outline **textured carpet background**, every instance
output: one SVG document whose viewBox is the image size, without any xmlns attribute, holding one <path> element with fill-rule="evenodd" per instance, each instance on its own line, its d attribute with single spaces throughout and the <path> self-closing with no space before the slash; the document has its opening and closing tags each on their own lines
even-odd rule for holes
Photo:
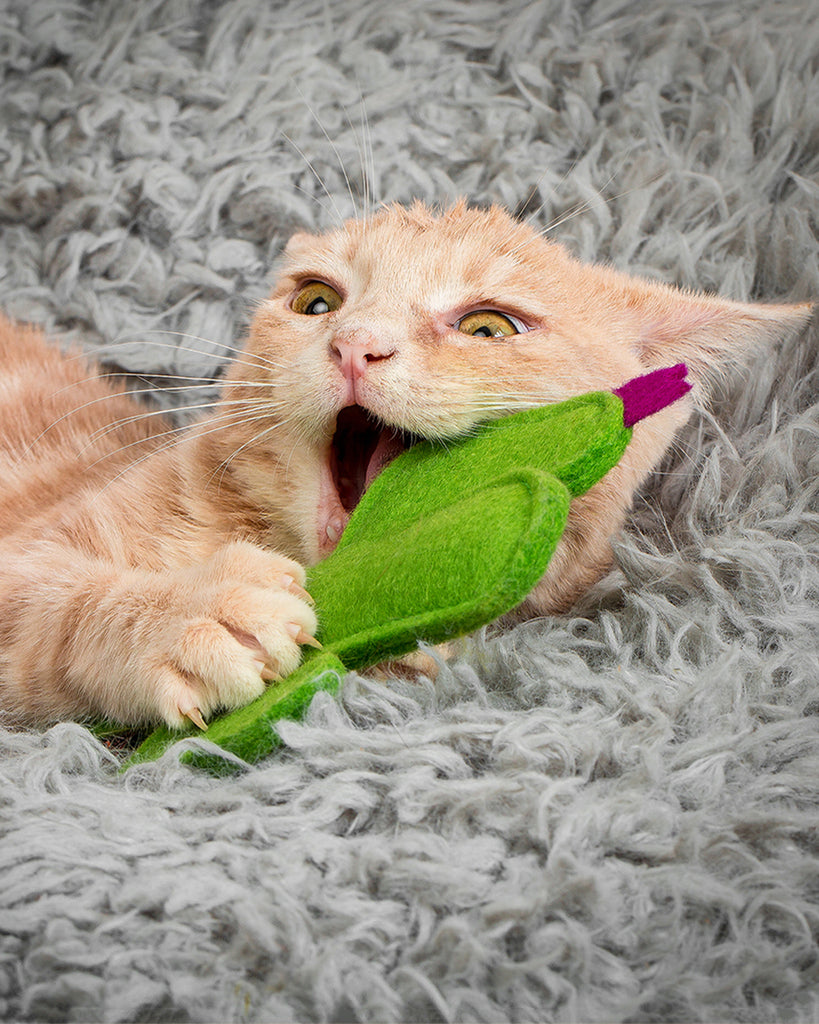
<svg viewBox="0 0 819 1024">
<path fill-rule="evenodd" d="M 435 685 L 346 679 L 340 702 L 317 698 L 305 723 L 282 726 L 287 752 L 226 782 L 180 767 L 175 756 L 118 775 L 118 759 L 78 724 L 39 733 L 0 732 L 0 1018 L 43 1021 L 278 1020 L 805 1020 L 819 1020 L 819 659 L 819 380 L 816 328 L 764 357 L 693 423 L 641 498 L 617 550 L 618 566 L 574 613 L 471 639 Z M 328 225 L 371 200 L 498 200 L 529 213 L 582 256 L 739 298 L 819 298 L 819 11 L 814 0 L 652 0 L 278 0 L 97 0 L 4 0 L 0 6 L 0 307 L 95 347 L 114 365 L 145 374 L 215 374 L 290 231 Z"/>
</svg>

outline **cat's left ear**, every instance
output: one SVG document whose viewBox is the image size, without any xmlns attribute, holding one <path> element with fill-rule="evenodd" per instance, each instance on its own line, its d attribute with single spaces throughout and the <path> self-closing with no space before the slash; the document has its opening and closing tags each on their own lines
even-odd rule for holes
<svg viewBox="0 0 819 1024">
<path fill-rule="evenodd" d="M 637 313 L 637 344 L 641 361 L 648 367 L 657 367 L 685 361 L 695 376 L 705 377 L 726 363 L 738 360 L 801 331 L 810 319 L 814 309 L 812 303 L 788 304 L 768 304 L 744 303 L 698 293 L 685 292 L 668 286 L 640 281 L 631 281 L 627 287 L 618 289 L 630 313 Z"/>
<path fill-rule="evenodd" d="M 291 236 L 286 245 L 284 251 L 284 256 L 289 259 L 296 259 L 304 255 L 310 250 L 315 248 L 316 242 L 316 237 L 306 232 L 298 232 Z"/>
</svg>

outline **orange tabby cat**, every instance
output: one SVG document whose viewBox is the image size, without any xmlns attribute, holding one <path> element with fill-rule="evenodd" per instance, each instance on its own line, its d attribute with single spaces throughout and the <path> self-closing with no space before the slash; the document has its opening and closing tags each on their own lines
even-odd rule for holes
<svg viewBox="0 0 819 1024">
<path fill-rule="evenodd" d="M 301 569 L 331 551 L 364 488 L 387 461 L 415 437 L 450 439 L 507 412 L 595 389 L 613 388 L 650 368 L 685 361 L 700 386 L 711 371 L 752 347 L 798 329 L 810 316 L 810 306 L 745 305 L 676 291 L 599 267 L 585 266 L 497 208 L 485 212 L 459 204 L 439 216 L 422 206 L 392 208 L 319 237 L 298 235 L 291 240 L 277 286 L 258 309 L 246 347 L 230 368 L 220 401 L 211 415 L 168 444 L 168 427 L 75 360 L 62 356 L 31 329 L 0 324 L 0 707 L 6 720 L 33 722 L 96 714 L 127 723 L 162 720 L 175 726 L 251 700 L 271 680 L 292 671 L 317 628 Z M 684 401 L 639 424 L 622 462 L 572 508 L 569 525 L 547 575 L 527 600 L 528 610 L 543 613 L 565 608 L 611 564 L 610 538 L 621 528 L 635 489 L 656 464 L 691 411 Z"/>
</svg>

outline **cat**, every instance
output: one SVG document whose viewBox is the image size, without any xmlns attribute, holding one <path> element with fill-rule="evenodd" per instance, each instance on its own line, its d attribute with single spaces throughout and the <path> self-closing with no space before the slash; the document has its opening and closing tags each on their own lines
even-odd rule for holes
<svg viewBox="0 0 819 1024">
<path fill-rule="evenodd" d="M 611 389 L 650 369 L 685 361 L 702 400 L 710 378 L 753 349 L 801 329 L 811 314 L 811 306 L 744 304 L 682 291 L 582 262 L 500 208 L 478 209 L 462 201 L 444 210 L 396 205 L 321 235 L 296 234 L 288 243 L 274 290 L 256 309 L 245 345 L 228 370 L 214 411 L 180 434 L 77 358 L 62 354 L 34 328 L 0 324 L 0 711 L 6 721 L 28 723 L 97 716 L 128 724 L 163 722 L 177 728 L 189 718 L 203 729 L 212 713 L 248 702 L 299 664 L 302 644 L 316 642 L 317 618 L 305 586 L 305 568 L 333 550 L 359 497 L 382 467 L 417 438 L 449 440 L 510 412 L 597 389 Z M 566 610 L 612 563 L 611 539 L 623 525 L 635 491 L 665 453 L 694 406 L 687 398 L 638 425 L 621 463 L 572 507 L 569 524 L 546 575 L 523 605 L 525 615 Z"/>
</svg>

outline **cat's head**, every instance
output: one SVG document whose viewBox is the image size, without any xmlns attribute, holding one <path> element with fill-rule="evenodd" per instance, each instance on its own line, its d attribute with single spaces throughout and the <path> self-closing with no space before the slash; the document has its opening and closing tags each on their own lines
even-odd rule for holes
<svg viewBox="0 0 819 1024">
<path fill-rule="evenodd" d="M 587 266 L 499 208 L 474 209 L 461 202 L 438 215 L 423 205 L 390 208 L 317 237 L 299 233 L 289 243 L 276 288 L 256 312 L 245 353 L 228 378 L 228 400 L 253 404 L 247 452 L 234 463 L 246 487 L 272 491 L 259 500 L 277 504 L 303 547 L 300 557 L 311 562 L 331 550 L 364 488 L 388 460 L 416 437 L 448 439 L 472 430 L 478 423 L 523 408 L 597 389 L 613 388 L 648 369 L 685 360 L 701 387 L 707 376 L 751 347 L 800 327 L 810 314 L 810 306 L 746 305 L 682 292 L 598 266 Z M 660 441 L 646 457 L 646 474 L 690 412 L 688 406 L 664 417 Z M 262 450 L 289 482 L 285 499 L 277 499 L 254 457 Z M 258 384 L 270 384 L 262 401 Z M 241 390 L 251 380 L 256 390 Z"/>
</svg>

